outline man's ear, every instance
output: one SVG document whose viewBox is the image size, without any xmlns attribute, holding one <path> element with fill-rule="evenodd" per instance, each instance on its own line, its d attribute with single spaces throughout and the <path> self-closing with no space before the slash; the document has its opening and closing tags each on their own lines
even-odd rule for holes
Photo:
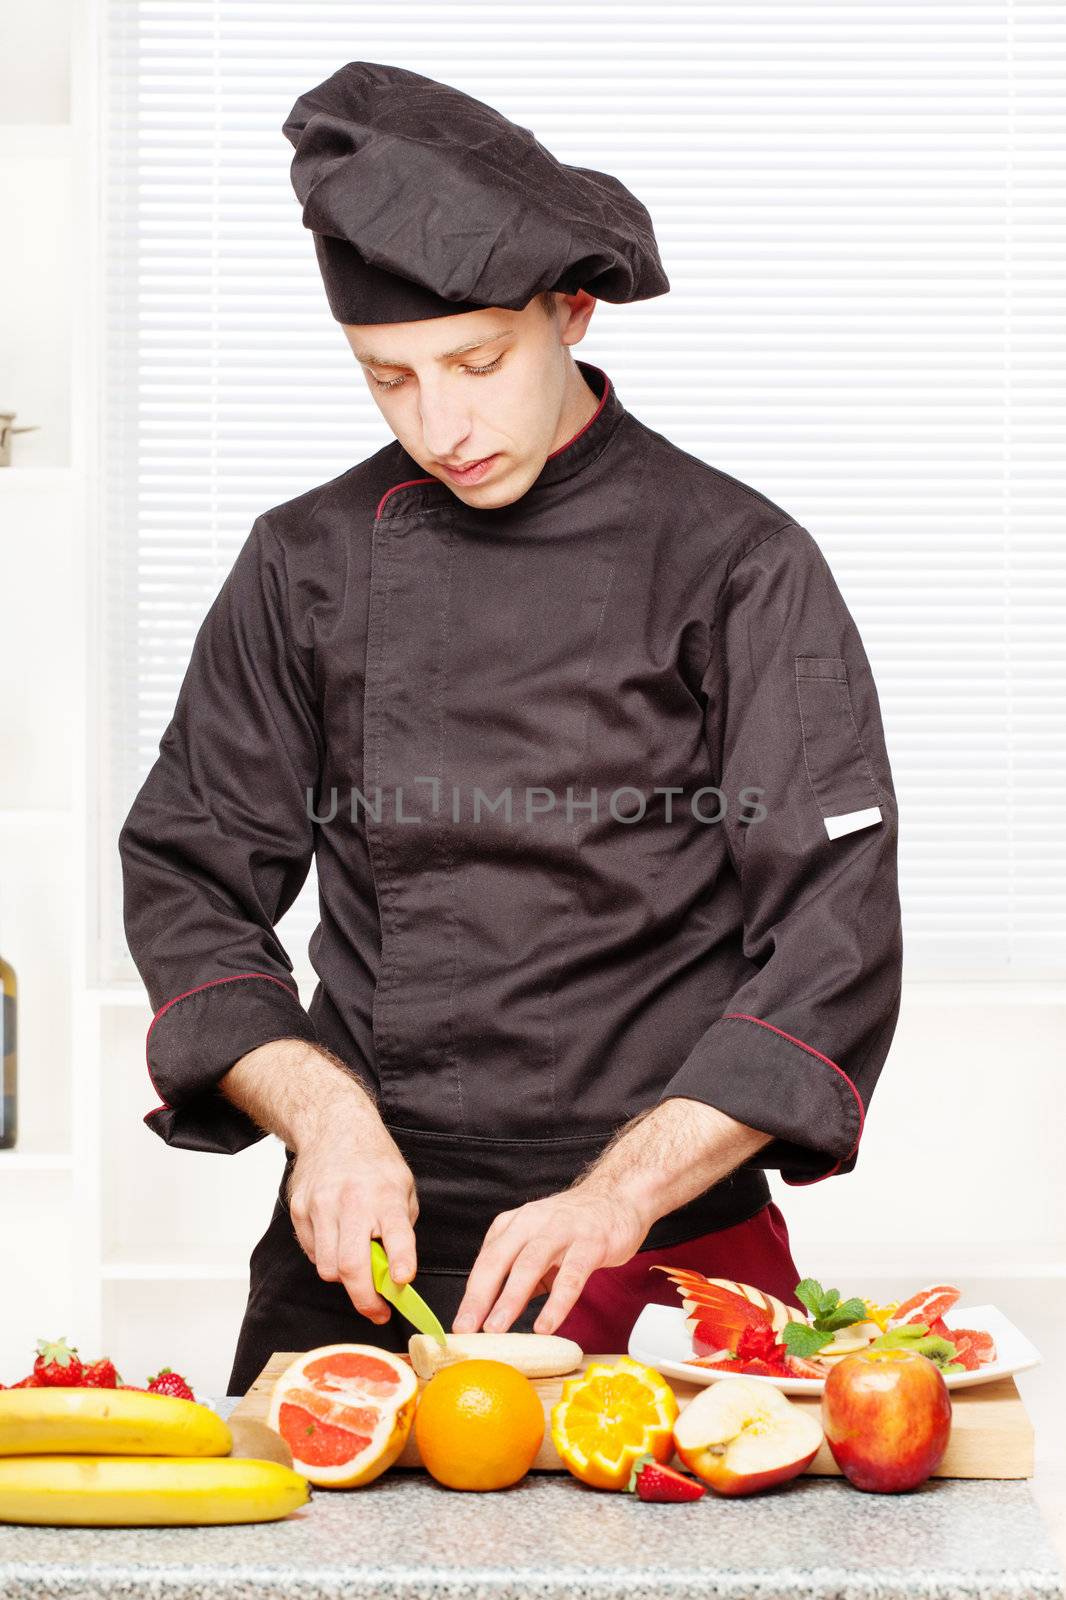
<svg viewBox="0 0 1066 1600">
<path fill-rule="evenodd" d="M 557 303 L 559 307 L 560 333 L 561 342 L 568 345 L 576 344 L 584 337 L 593 313 L 597 305 L 597 299 L 582 289 L 573 294 L 557 293 Z"/>
</svg>

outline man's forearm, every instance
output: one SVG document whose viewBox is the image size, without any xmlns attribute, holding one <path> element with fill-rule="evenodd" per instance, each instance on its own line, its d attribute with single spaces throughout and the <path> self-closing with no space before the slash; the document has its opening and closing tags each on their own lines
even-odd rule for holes
<svg viewBox="0 0 1066 1600">
<path fill-rule="evenodd" d="M 366 1119 L 368 1128 L 380 1130 L 383 1126 L 374 1096 L 347 1067 L 327 1050 L 298 1039 L 283 1039 L 266 1044 L 241 1057 L 219 1082 L 220 1091 L 264 1129 L 280 1137 L 288 1148 L 297 1150 L 340 1117 Z"/>
<path fill-rule="evenodd" d="M 769 1141 L 773 1136 L 742 1123 L 714 1107 L 688 1098 L 673 1097 L 637 1115 L 614 1135 L 614 1139 L 574 1186 L 612 1194 L 622 1189 L 652 1223 L 713 1186 Z"/>
</svg>

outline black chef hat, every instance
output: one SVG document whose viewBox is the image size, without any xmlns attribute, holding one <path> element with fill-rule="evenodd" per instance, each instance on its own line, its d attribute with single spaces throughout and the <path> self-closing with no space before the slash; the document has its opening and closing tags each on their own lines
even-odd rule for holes
<svg viewBox="0 0 1066 1600">
<path fill-rule="evenodd" d="M 606 173 L 561 163 L 527 130 L 460 90 L 399 67 L 352 61 L 296 100 L 282 130 L 296 149 L 290 172 L 306 226 L 312 231 L 330 308 L 337 321 L 356 324 L 419 320 L 494 306 L 521 310 L 538 292 L 586 290 L 599 299 L 618 303 L 651 298 L 669 290 L 648 211 L 619 180 Z"/>
</svg>

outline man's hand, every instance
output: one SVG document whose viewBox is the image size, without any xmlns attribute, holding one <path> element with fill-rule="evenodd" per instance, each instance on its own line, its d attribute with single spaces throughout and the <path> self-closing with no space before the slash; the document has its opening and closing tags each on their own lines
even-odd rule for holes
<svg viewBox="0 0 1066 1600">
<path fill-rule="evenodd" d="M 419 1212 L 413 1175 L 382 1120 L 371 1092 L 359 1077 L 326 1049 L 297 1040 L 275 1040 L 248 1053 L 220 1080 L 219 1091 L 297 1154 L 287 1185 L 290 1214 L 299 1243 L 325 1281 L 342 1281 L 356 1309 L 376 1323 L 387 1321 L 392 1309 L 374 1288 L 370 1260 L 370 1238 L 379 1237 L 389 1257 L 391 1275 L 397 1283 L 409 1282 L 417 1270 L 413 1225 Z"/>
<path fill-rule="evenodd" d="M 485 1331 L 505 1331 L 534 1295 L 552 1290 L 533 1325 L 535 1333 L 552 1333 L 568 1315 L 593 1270 L 627 1263 L 637 1251 L 655 1221 L 713 1186 L 770 1140 L 771 1135 L 739 1122 L 712 1106 L 683 1097 L 672 1097 L 640 1113 L 616 1133 L 595 1163 L 569 1190 L 499 1214 L 488 1228 L 451 1331 L 476 1331 L 489 1310 Z"/>
<path fill-rule="evenodd" d="M 487 1332 L 505 1332 L 534 1295 L 552 1290 L 533 1327 L 536 1333 L 551 1333 L 568 1315 L 593 1270 L 624 1263 L 634 1255 L 651 1225 L 645 1214 L 622 1196 L 582 1190 L 581 1185 L 499 1214 L 487 1230 L 482 1248 L 468 1278 L 465 1295 L 452 1326 L 452 1332 L 476 1331 L 489 1311 L 483 1327 Z"/>
<path fill-rule="evenodd" d="M 342 1281 L 355 1308 L 376 1323 L 387 1321 L 392 1309 L 374 1288 L 370 1257 L 370 1239 L 379 1237 L 389 1258 L 391 1275 L 396 1282 L 409 1282 L 416 1270 L 415 1221 L 419 1212 L 413 1176 L 390 1135 L 375 1136 L 362 1120 L 344 1122 L 300 1146 L 289 1180 L 289 1209 L 297 1239 L 324 1281 Z"/>
</svg>

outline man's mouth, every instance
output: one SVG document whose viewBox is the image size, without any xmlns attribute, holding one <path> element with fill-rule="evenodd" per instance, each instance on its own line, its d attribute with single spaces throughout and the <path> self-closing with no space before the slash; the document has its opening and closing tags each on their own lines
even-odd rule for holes
<svg viewBox="0 0 1066 1600">
<path fill-rule="evenodd" d="M 498 457 L 498 452 L 488 457 L 477 460 L 460 469 L 452 468 L 441 464 L 442 469 L 452 481 L 465 485 L 473 484 L 481 480 L 491 469 Z"/>
</svg>

